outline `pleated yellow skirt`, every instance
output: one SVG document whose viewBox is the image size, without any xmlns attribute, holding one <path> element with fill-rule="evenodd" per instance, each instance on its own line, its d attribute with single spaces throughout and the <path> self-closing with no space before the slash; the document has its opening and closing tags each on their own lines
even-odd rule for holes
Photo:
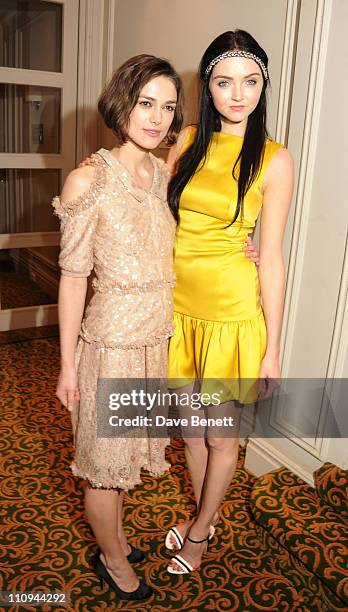
<svg viewBox="0 0 348 612">
<path fill-rule="evenodd" d="M 262 310 L 259 315 L 251 319 L 243 321 L 218 322 L 194 318 L 177 312 L 174 314 L 175 334 L 170 340 L 168 374 L 170 387 L 174 389 L 182 387 L 197 378 L 202 381 L 201 392 L 212 394 L 218 392 L 221 403 L 232 399 L 244 403 L 251 403 L 256 401 L 259 391 L 258 385 L 260 364 L 266 349 L 266 328 Z"/>
</svg>

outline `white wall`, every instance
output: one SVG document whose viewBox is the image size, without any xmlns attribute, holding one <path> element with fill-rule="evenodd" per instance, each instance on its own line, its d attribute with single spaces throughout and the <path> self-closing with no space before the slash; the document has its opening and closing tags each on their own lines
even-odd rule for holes
<svg viewBox="0 0 348 612">
<path fill-rule="evenodd" d="M 192 0 L 177 0 L 170 2 L 159 0 L 116 0 L 114 40 L 114 66 L 116 67 L 131 56 L 140 53 L 148 53 L 168 58 L 180 73 L 184 81 L 187 106 L 187 120 L 192 120 L 194 116 L 194 98 L 196 90 L 195 77 L 202 54 L 213 39 L 222 32 L 239 28 L 249 30 L 270 56 L 270 71 L 272 86 L 272 92 L 270 98 L 270 130 L 274 132 L 275 126 L 279 87 L 287 1 L 283 0 L 268 0 L 264 3 L 257 0 L 216 0 L 212 1 Z"/>
<path fill-rule="evenodd" d="M 320 58 L 318 69 L 322 71 L 322 87 L 317 90 L 317 111 L 309 145 L 312 149 L 311 156 L 313 167 L 306 178 L 307 191 L 303 200 L 302 231 L 299 258 L 303 259 L 298 268 L 299 285 L 293 297 L 292 317 L 293 333 L 288 333 L 286 369 L 292 376 L 325 377 L 328 370 L 332 338 L 339 293 L 347 235 L 348 219 L 348 208 L 346 198 L 346 178 L 348 159 L 348 132 L 347 123 L 344 119 L 346 113 L 348 94 L 348 80 L 342 76 L 348 74 L 348 59 L 346 51 L 345 35 L 348 22 L 348 3 L 344 0 L 333 0 L 329 27 L 326 57 Z"/>
</svg>

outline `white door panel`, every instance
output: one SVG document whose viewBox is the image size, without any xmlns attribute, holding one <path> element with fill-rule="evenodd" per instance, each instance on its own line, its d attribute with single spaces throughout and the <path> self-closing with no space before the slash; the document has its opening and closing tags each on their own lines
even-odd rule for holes
<svg viewBox="0 0 348 612">
<path fill-rule="evenodd" d="M 0 12 L 0 212 L 0 264 L 2 272 L 2 286 L 0 318 L 0 330 L 14 329 L 57 322 L 56 294 L 58 275 L 56 260 L 59 242 L 59 225 L 52 213 L 51 200 L 60 190 L 62 182 L 76 163 L 76 132 L 79 0 L 56 0 L 50 1 L 32 0 L 25 4 L 12 0 L 2 0 Z M 17 300 L 18 309 L 11 293 L 11 274 L 21 274 L 23 294 L 27 291 L 27 304 L 22 304 L 23 296 Z"/>
</svg>

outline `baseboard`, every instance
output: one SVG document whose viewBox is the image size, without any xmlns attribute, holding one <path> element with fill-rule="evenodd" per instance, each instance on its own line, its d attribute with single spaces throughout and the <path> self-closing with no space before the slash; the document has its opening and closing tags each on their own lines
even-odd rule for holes
<svg viewBox="0 0 348 612">
<path fill-rule="evenodd" d="M 313 487 L 313 471 L 323 463 L 314 457 L 308 458 L 308 465 L 304 466 L 299 464 L 290 457 L 277 448 L 269 441 L 263 438 L 249 438 L 247 445 L 245 460 L 245 466 L 250 472 L 256 476 L 260 476 L 273 470 L 283 466 L 290 470 Z"/>
</svg>

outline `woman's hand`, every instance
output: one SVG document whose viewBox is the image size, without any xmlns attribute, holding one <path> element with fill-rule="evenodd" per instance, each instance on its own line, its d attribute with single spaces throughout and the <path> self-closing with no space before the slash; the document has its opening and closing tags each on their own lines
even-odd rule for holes
<svg viewBox="0 0 348 612">
<path fill-rule="evenodd" d="M 82 161 L 79 165 L 78 167 L 81 168 L 86 166 L 90 166 L 93 165 L 90 157 L 88 157 Z"/>
<path fill-rule="evenodd" d="M 78 388 L 77 378 L 77 374 L 75 368 L 62 368 L 60 372 L 56 391 L 56 395 L 63 405 L 71 412 L 74 406 L 80 399 Z"/>
<path fill-rule="evenodd" d="M 271 354 L 267 355 L 267 351 L 261 363 L 259 378 L 265 378 L 280 379 L 280 374 L 279 355 Z"/>
<path fill-rule="evenodd" d="M 279 359 L 279 354 L 267 354 L 267 351 L 261 363 L 259 377 L 259 400 L 263 400 L 271 396 L 275 389 L 279 387 L 281 377 Z"/>
<path fill-rule="evenodd" d="M 256 266 L 259 266 L 260 261 L 259 256 L 259 254 L 250 236 L 248 236 L 246 245 L 243 249 L 245 253 L 246 257 L 256 264 Z"/>
</svg>

